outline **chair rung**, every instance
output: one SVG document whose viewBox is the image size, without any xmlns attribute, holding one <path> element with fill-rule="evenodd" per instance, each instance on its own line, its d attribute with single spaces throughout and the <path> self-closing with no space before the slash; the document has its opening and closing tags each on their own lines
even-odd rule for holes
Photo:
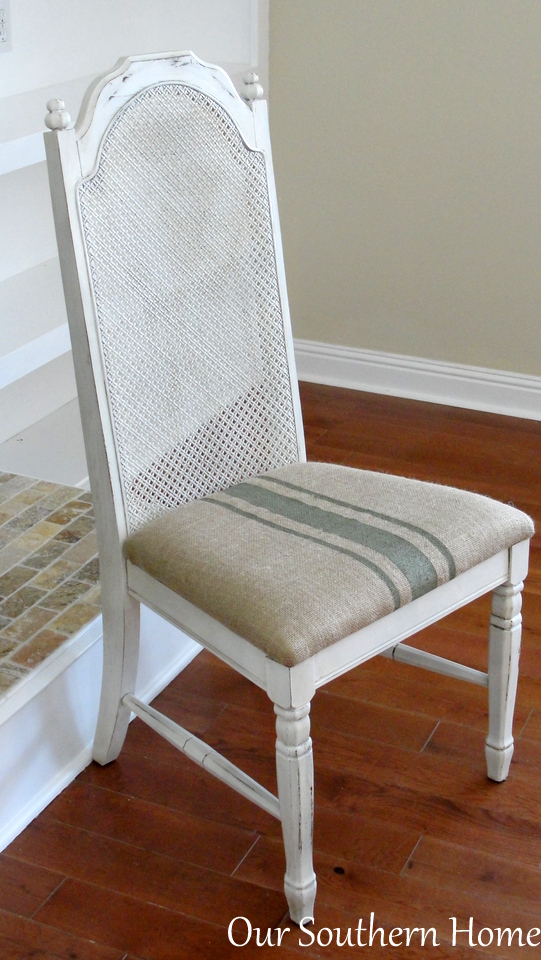
<svg viewBox="0 0 541 960">
<path fill-rule="evenodd" d="M 130 695 L 125 695 L 123 701 L 138 717 L 184 754 L 217 778 L 276 818 L 281 819 L 278 799 L 257 782 L 207 744 L 164 715 Z"/>
<path fill-rule="evenodd" d="M 473 683 L 484 687 L 488 687 L 488 674 L 483 672 L 404 644 L 401 643 L 384 651 L 382 655 L 397 661 L 413 665 L 434 672 Z"/>
</svg>

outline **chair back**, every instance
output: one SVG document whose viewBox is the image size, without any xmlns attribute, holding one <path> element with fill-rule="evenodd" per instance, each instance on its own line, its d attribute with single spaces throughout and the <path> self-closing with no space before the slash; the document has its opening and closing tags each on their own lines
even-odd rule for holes
<svg viewBox="0 0 541 960">
<path fill-rule="evenodd" d="M 88 92 L 75 128 L 45 133 L 55 216 L 91 476 L 94 462 L 104 456 L 126 535 L 163 512 L 264 471 L 305 458 L 271 163 L 265 103 L 242 101 L 226 74 L 188 54 L 125 59 Z M 96 420 L 103 424 L 97 453 Z"/>
</svg>

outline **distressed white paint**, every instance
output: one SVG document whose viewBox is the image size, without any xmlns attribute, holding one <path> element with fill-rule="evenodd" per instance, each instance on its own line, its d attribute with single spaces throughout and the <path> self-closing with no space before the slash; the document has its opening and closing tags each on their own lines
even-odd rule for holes
<svg viewBox="0 0 541 960">
<path fill-rule="evenodd" d="M 52 192 L 92 487 L 95 497 L 97 530 L 102 560 L 102 592 L 105 642 L 102 696 L 93 757 L 106 764 L 120 753 L 132 709 L 156 730 L 244 795 L 255 790 L 257 803 L 268 802 L 276 813 L 275 804 L 243 775 L 199 741 L 133 696 L 137 671 L 140 602 L 159 613 L 267 692 L 277 715 L 276 758 L 280 815 L 286 855 L 285 889 L 292 919 L 298 922 L 313 912 L 316 884 L 312 863 L 313 776 L 309 718 L 310 702 L 317 687 L 402 640 L 482 594 L 495 589 L 497 598 L 519 593 L 527 561 L 527 543 L 504 551 L 411 603 L 291 668 L 269 660 L 264 653 L 124 559 L 121 547 L 128 533 L 118 466 L 119 457 L 109 411 L 93 296 L 74 189 L 80 177 L 93 171 L 105 129 L 129 96 L 155 82 L 184 82 L 208 93 L 230 113 L 249 148 L 268 152 L 268 135 L 265 105 L 257 99 L 248 108 L 224 74 L 187 53 L 159 57 L 128 58 L 90 89 L 75 129 L 66 129 L 60 106 L 53 103 L 50 124 L 54 129 L 46 138 Z M 516 678 L 514 659 L 507 654 L 511 633 L 515 650 L 520 625 L 515 614 L 512 629 L 502 617 L 499 601 L 495 599 L 488 674 L 490 720 L 488 774 L 498 780 L 505 776 Z M 303 433 L 293 367 L 293 349 L 283 271 L 276 204 L 269 153 L 269 187 L 279 269 L 279 290 L 284 309 L 284 332 L 291 362 L 291 379 L 299 436 Z M 257 81 L 251 75 L 247 82 L 249 97 L 258 95 Z M 448 661 L 430 660 L 431 667 L 449 673 Z"/>
<path fill-rule="evenodd" d="M 488 671 L 489 677 L 489 731 L 485 746 L 488 774 L 491 779 L 501 781 L 507 779 L 513 752 L 512 727 L 517 685 L 521 635 L 521 594 L 523 582 L 513 583 L 509 582 L 494 590 L 490 623 Z"/>
<path fill-rule="evenodd" d="M 186 756 L 209 772 L 218 779 L 225 783 L 275 817 L 280 819 L 279 801 L 271 793 L 199 738 L 153 708 L 130 695 L 123 697 L 125 704 L 149 726 Z"/>
<path fill-rule="evenodd" d="M 296 708 L 283 708 L 275 703 L 276 723 L 276 765 L 286 863 L 284 886 L 291 919 L 298 924 L 305 918 L 313 916 L 317 884 L 312 862 L 312 842 L 314 807 L 314 777 L 312 743 L 310 736 L 310 702 Z"/>
</svg>

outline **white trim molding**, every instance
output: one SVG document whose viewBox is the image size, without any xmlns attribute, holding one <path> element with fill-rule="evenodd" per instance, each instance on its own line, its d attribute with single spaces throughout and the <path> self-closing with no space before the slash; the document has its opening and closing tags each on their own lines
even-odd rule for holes
<svg viewBox="0 0 541 960">
<path fill-rule="evenodd" d="M 90 762 L 98 709 L 102 666 L 102 625 L 100 616 L 13 688 L 0 703 L 0 754 L 3 760 L 0 775 L 0 850 L 4 849 Z M 137 683 L 137 696 L 146 703 L 153 699 L 201 650 L 201 646 L 143 606 L 141 612 L 141 653 Z"/>
<path fill-rule="evenodd" d="M 509 372 L 329 344 L 306 340 L 295 339 L 295 350 L 298 376 L 300 380 L 471 409 L 534 420 L 541 420 L 541 377 L 517 374 Z"/>
<path fill-rule="evenodd" d="M 0 358 L 0 389 L 6 387 L 49 362 L 71 351 L 71 343 L 68 324 L 65 323 L 34 339 Z"/>
<path fill-rule="evenodd" d="M 0 176 L 25 167 L 45 161 L 45 150 L 41 131 L 6 142 L 0 143 Z"/>
</svg>

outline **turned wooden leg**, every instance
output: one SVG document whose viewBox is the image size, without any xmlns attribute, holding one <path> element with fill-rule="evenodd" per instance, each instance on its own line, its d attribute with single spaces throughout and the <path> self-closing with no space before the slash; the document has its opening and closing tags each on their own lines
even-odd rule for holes
<svg viewBox="0 0 541 960">
<path fill-rule="evenodd" d="M 93 750 L 93 757 L 99 764 L 106 764 L 117 758 L 123 745 L 131 714 L 131 709 L 122 703 L 123 696 L 134 691 L 138 665 L 140 604 L 126 594 L 118 598 L 105 598 L 103 605 L 104 655 L 102 687 L 98 720 Z"/>
<path fill-rule="evenodd" d="M 512 727 L 517 685 L 521 634 L 521 592 L 524 584 L 521 582 L 515 585 L 507 584 L 498 587 L 493 594 L 492 613 L 490 621 L 488 673 L 489 709 L 489 730 L 485 746 L 488 777 L 496 781 L 501 781 L 507 778 L 513 751 Z"/>
<path fill-rule="evenodd" d="M 296 923 L 313 915 L 316 890 L 316 877 L 313 869 L 312 854 L 313 826 L 313 796 L 314 788 L 312 743 L 310 735 L 309 703 L 298 708 L 284 709 L 275 704 L 277 738 L 276 745 L 276 755 L 278 794 L 286 859 L 284 887 L 291 918 Z"/>
</svg>

